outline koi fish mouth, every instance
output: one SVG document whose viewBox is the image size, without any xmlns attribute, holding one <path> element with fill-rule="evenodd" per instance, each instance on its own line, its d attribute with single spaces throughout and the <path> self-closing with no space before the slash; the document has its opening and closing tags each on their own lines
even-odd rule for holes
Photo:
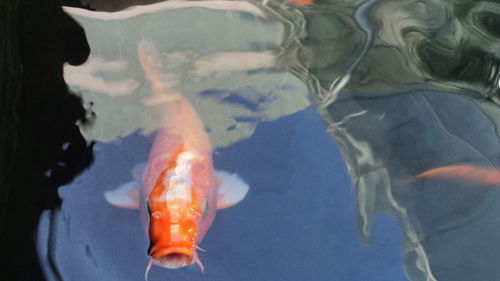
<svg viewBox="0 0 500 281">
<path fill-rule="evenodd" d="M 153 258 L 153 263 L 159 266 L 174 269 L 180 268 L 192 264 L 193 262 L 193 251 L 189 249 L 185 248 L 170 248 L 162 250 L 156 252 L 151 255 Z"/>
</svg>

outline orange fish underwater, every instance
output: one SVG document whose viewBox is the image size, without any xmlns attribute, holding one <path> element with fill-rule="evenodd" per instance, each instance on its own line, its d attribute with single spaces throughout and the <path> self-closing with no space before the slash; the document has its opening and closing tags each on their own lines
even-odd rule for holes
<svg viewBox="0 0 500 281">
<path fill-rule="evenodd" d="M 469 184 L 474 184 L 484 186 L 491 186 L 500 185 L 500 170 L 492 168 L 483 167 L 479 166 L 465 165 L 458 165 L 456 166 L 447 166 L 434 168 L 420 174 L 416 176 L 410 177 L 410 180 L 417 180 L 426 178 L 430 178 L 446 180 L 457 182 L 461 182 Z"/>
<path fill-rule="evenodd" d="M 116 206 L 127 208 L 140 208 L 141 218 L 148 232 L 150 244 L 148 254 L 151 258 L 146 271 L 146 275 L 152 264 L 173 269 L 197 263 L 203 272 L 203 266 L 198 256 L 199 245 L 215 218 L 216 210 L 232 206 L 242 200 L 248 192 L 248 185 L 235 174 L 214 171 L 212 160 L 212 150 L 208 136 L 203 125 L 193 107 L 180 93 L 174 92 L 160 78 L 160 57 L 152 43 L 143 41 L 139 44 L 138 53 L 140 63 L 154 94 L 145 104 L 160 106 L 163 113 L 163 121 L 154 140 L 147 164 L 138 165 L 131 171 L 135 180 L 123 185 L 115 190 L 106 192 L 105 197 L 108 202 Z"/>
<path fill-rule="evenodd" d="M 288 0 L 288 4 L 289 3 L 296 6 L 306 6 L 314 4 L 314 0 Z"/>
</svg>

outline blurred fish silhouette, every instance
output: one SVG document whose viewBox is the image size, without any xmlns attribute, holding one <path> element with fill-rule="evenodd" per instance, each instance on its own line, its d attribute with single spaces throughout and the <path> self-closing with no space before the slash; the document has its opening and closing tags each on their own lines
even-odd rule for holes
<svg viewBox="0 0 500 281">
<path fill-rule="evenodd" d="M 289 3 L 296 6 L 305 6 L 314 4 L 314 0 L 288 0 L 288 4 Z"/>
<path fill-rule="evenodd" d="M 133 169 L 132 174 L 135 180 L 105 193 L 106 200 L 113 205 L 125 208 L 140 208 L 142 221 L 148 231 L 150 243 L 148 253 L 151 258 L 145 273 L 146 277 L 152 264 L 173 269 L 197 263 L 203 272 L 203 266 L 198 256 L 199 244 L 215 218 L 216 210 L 235 205 L 245 197 L 249 187 L 236 174 L 214 171 L 212 161 L 212 151 L 208 136 L 194 108 L 180 93 L 172 91 L 167 83 L 160 79 L 160 57 L 154 46 L 146 41 L 142 41 L 138 48 L 139 61 L 155 95 L 144 101 L 147 105 L 161 106 L 163 117 L 162 125 L 156 135 L 147 164 L 139 164 Z"/>
<path fill-rule="evenodd" d="M 458 165 L 456 166 L 446 166 L 434 168 L 415 176 L 408 178 L 412 181 L 415 180 L 419 180 L 427 178 L 446 180 L 456 182 L 484 186 L 496 186 L 500 185 L 500 170 L 497 169 L 470 165 Z"/>
</svg>

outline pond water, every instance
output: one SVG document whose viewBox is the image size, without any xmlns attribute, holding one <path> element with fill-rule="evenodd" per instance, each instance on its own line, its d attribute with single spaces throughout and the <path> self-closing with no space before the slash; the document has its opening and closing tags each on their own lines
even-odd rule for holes
<svg viewBox="0 0 500 281">
<path fill-rule="evenodd" d="M 42 213 L 36 234 L 36 249 L 46 280 L 143 280 L 147 271 L 148 280 L 417 280 L 500 280 L 499 259 L 500 147 L 499 143 L 500 103 L 500 4 L 494 1 L 331 0 L 327 1 L 123 1 L 90 0 L 61 9 L 84 29 L 90 52 L 84 63 L 62 64 L 62 76 L 71 94 L 80 97 L 89 122 L 78 122 L 78 129 L 88 145 L 93 142 L 93 163 L 57 190 L 63 204 Z M 134 180 L 147 192 L 140 198 L 143 211 L 151 207 L 147 178 L 155 177 L 156 157 L 177 157 L 168 147 L 180 136 L 185 146 L 199 149 L 213 168 L 238 175 L 239 183 L 249 187 L 247 195 L 236 205 L 219 211 L 204 239 L 196 244 L 207 251 L 197 251 L 205 272 L 195 264 L 175 270 L 153 265 L 150 270 L 148 223 L 138 210 L 119 208 L 110 204 L 104 194 Z M 56 168 L 44 169 L 44 178 L 57 178 Z M 136 165 L 148 161 L 144 174 L 137 172 Z M 72 144 L 64 143 L 60 148 L 65 151 Z"/>
</svg>

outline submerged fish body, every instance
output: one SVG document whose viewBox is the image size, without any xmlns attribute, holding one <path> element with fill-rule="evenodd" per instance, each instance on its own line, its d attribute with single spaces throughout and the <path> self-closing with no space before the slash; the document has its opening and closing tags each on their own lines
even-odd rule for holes
<svg viewBox="0 0 500 281">
<path fill-rule="evenodd" d="M 288 4 L 289 3 L 296 6 L 306 6 L 314 4 L 314 0 L 288 0 Z"/>
<path fill-rule="evenodd" d="M 434 168 L 417 175 L 410 178 L 412 180 L 418 180 L 427 178 L 431 178 L 478 185 L 485 186 L 500 186 L 500 170 L 492 168 L 478 166 L 468 165 L 458 165 L 454 166 L 446 166 Z"/>
<path fill-rule="evenodd" d="M 243 199 L 249 188 L 236 174 L 214 171 L 212 161 L 212 152 L 209 139 L 202 123 L 191 104 L 178 93 L 173 91 L 159 79 L 159 55 L 151 43 L 141 42 L 138 49 L 140 63 L 155 95 L 145 102 L 157 106 L 162 110 L 163 120 L 154 140 L 147 164 L 138 165 L 132 172 L 135 181 L 125 184 L 115 190 L 106 192 L 105 197 L 108 202 L 119 207 L 132 208 L 140 208 L 141 216 L 148 233 L 150 244 L 148 252 L 152 264 L 168 268 L 179 268 L 196 262 L 203 271 L 203 266 L 197 255 L 198 246 L 215 218 L 216 210 L 234 205 Z"/>
</svg>

